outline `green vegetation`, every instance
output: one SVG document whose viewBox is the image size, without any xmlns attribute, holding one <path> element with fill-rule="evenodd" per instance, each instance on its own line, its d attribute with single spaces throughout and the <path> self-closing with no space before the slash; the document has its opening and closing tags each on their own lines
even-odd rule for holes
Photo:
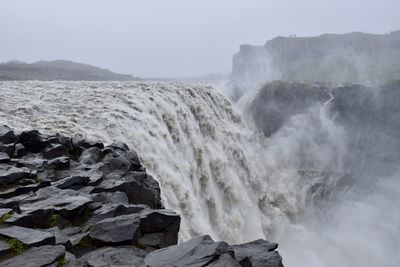
<svg viewBox="0 0 400 267">
<path fill-rule="evenodd" d="M 12 238 L 8 240 L 8 244 L 9 244 L 11 250 L 18 255 L 24 252 L 28 249 L 27 245 L 23 244 L 22 242 L 15 238 Z"/>
<path fill-rule="evenodd" d="M 51 216 L 49 224 L 49 227 L 54 227 L 57 221 L 58 217 L 58 215 L 54 213 L 51 215 Z"/>
<path fill-rule="evenodd" d="M 1 223 L 5 221 L 11 217 L 13 213 L 13 212 L 5 214 L 0 218 L 0 223 Z"/>
<path fill-rule="evenodd" d="M 58 266 L 62 266 L 66 265 L 69 261 L 64 257 L 58 260 Z"/>
</svg>

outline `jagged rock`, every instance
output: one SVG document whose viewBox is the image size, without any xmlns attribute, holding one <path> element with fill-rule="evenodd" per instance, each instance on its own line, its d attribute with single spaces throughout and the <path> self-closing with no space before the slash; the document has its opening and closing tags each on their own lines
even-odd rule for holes
<svg viewBox="0 0 400 267">
<path fill-rule="evenodd" d="M 99 222 L 92 227 L 91 228 L 89 236 L 94 240 L 100 243 L 111 245 L 138 244 L 137 242 L 140 230 L 140 220 L 138 215 L 123 215 L 121 216 L 105 219 Z"/>
<path fill-rule="evenodd" d="M 29 185 L 23 186 L 11 188 L 7 190 L 0 192 L 0 198 L 9 198 L 20 195 L 25 194 L 29 192 L 35 191 L 38 189 L 38 185 L 34 184 Z"/>
<path fill-rule="evenodd" d="M 46 162 L 47 161 L 42 158 L 35 155 L 36 156 L 25 156 L 18 160 L 16 164 L 17 164 L 18 167 L 25 167 L 31 169 L 31 170 L 36 169 L 41 169 L 45 164 Z"/>
<path fill-rule="evenodd" d="M 22 267 L 20 266 L 29 267 L 37 267 L 48 266 L 53 263 L 57 262 L 58 260 L 63 258 L 65 254 L 65 250 L 64 246 L 58 245 L 60 246 L 52 246 L 48 245 L 44 246 L 32 248 L 21 254 L 17 256 L 7 260 L 1 263 L 1 267 Z"/>
<path fill-rule="evenodd" d="M 14 145 L 13 143 L 7 144 L 2 144 L 0 141 L 0 152 L 4 152 L 5 153 L 9 156 L 11 157 L 14 153 L 15 147 L 14 149 Z"/>
<path fill-rule="evenodd" d="M 101 207 L 93 211 L 93 216 L 86 223 L 83 228 L 85 231 L 97 223 L 105 219 L 119 216 L 124 215 L 137 214 L 143 210 L 147 208 L 147 206 L 141 205 L 131 205 L 109 204 L 104 204 L 106 205 L 101 205 Z"/>
<path fill-rule="evenodd" d="M 63 231 L 57 227 L 55 227 L 47 229 L 47 231 L 55 235 L 55 244 L 58 245 L 63 245 L 68 249 L 72 247 L 72 244 L 69 237 Z"/>
<path fill-rule="evenodd" d="M 42 135 L 36 130 L 32 130 L 30 131 L 26 131 L 21 133 L 19 137 L 18 142 L 20 143 L 29 151 L 36 153 L 38 152 L 46 146 L 46 142 L 44 142 Z"/>
<path fill-rule="evenodd" d="M 70 188 L 70 187 L 78 185 L 83 186 L 87 185 L 90 181 L 90 178 L 83 176 L 71 176 L 58 181 L 53 184 L 55 186 L 61 189 L 63 189 Z"/>
<path fill-rule="evenodd" d="M 101 161 L 101 160 L 103 156 L 101 149 L 97 147 L 92 147 L 83 151 L 80 157 L 79 161 L 84 164 L 95 164 Z"/>
<path fill-rule="evenodd" d="M 140 220 L 140 224 L 141 232 L 145 235 L 141 241 L 143 245 L 148 244 L 152 247 L 158 248 L 162 248 L 173 245 L 177 244 L 178 239 L 178 235 L 180 227 L 180 216 L 175 213 L 175 212 L 167 210 L 160 210 L 154 211 L 144 210 L 140 213 L 141 215 Z M 151 235 L 146 235 L 147 234 L 153 234 Z"/>
<path fill-rule="evenodd" d="M 236 245 L 230 246 L 234 251 L 236 259 L 240 262 L 242 266 L 257 267 L 283 267 L 282 259 L 278 252 L 273 250 L 278 248 L 278 244 L 259 239 L 245 244 Z"/>
<path fill-rule="evenodd" d="M 104 204 L 119 204 L 128 205 L 129 201 L 129 200 L 127 196 L 124 192 L 120 192 L 116 191 L 118 192 L 106 192 L 95 194 L 94 193 L 92 197 L 93 201 Z"/>
<path fill-rule="evenodd" d="M 12 143 L 15 141 L 16 137 L 14 133 L 11 128 L 5 125 L 0 125 L 0 142 L 4 143 L 2 144 L 7 144 Z"/>
<path fill-rule="evenodd" d="M 141 266 L 142 261 L 144 257 L 148 254 L 145 251 L 138 248 L 130 247 L 105 247 L 94 251 L 84 256 L 86 263 L 88 267 L 94 267 L 117 266 Z"/>
<path fill-rule="evenodd" d="M 216 261 L 206 266 L 211 267 L 245 267 L 239 263 L 232 255 L 228 254 L 222 254 Z"/>
<path fill-rule="evenodd" d="M 0 235 L 9 238 L 15 238 L 17 239 L 29 247 L 35 246 L 50 245 L 55 245 L 55 236 L 49 232 L 37 230 L 29 228 L 22 227 L 16 226 L 10 226 L 12 227 L 0 228 Z"/>
<path fill-rule="evenodd" d="M 206 235 L 207 236 L 198 237 L 186 242 L 151 252 L 144 258 L 144 266 L 155 267 L 178 266 L 191 266 L 195 267 L 206 266 L 217 260 L 223 254 L 227 253 L 233 256 L 233 252 L 229 249 L 229 245 L 224 242 L 214 242 L 211 237 Z"/>
<path fill-rule="evenodd" d="M 0 165 L 0 186 L 3 185 L 14 183 L 26 177 L 30 177 L 30 170 L 26 168 L 18 168 L 13 166 L 5 165 Z"/>
<path fill-rule="evenodd" d="M 6 256 L 11 250 L 11 248 L 9 244 L 5 241 L 0 239 L 0 258 Z"/>
<path fill-rule="evenodd" d="M 62 157 L 55 158 L 47 162 L 47 166 L 50 168 L 52 168 L 58 170 L 62 170 L 70 167 L 70 160 L 68 157 L 64 156 Z"/>
<path fill-rule="evenodd" d="M 6 163 L 10 161 L 10 158 L 8 154 L 4 152 L 0 152 L 0 163 Z"/>
<path fill-rule="evenodd" d="M 3 216 L 5 216 L 13 213 L 13 210 L 8 208 L 0 208 L 0 221 L 2 220 Z"/>
<path fill-rule="evenodd" d="M 27 151 L 24 145 L 20 143 L 16 143 L 18 144 L 15 144 L 14 148 L 14 152 L 13 156 L 16 157 L 20 158 L 26 155 L 27 153 Z"/>
<path fill-rule="evenodd" d="M 160 196 L 160 191 L 158 183 L 150 176 L 145 173 L 134 172 L 127 176 L 126 176 L 124 180 L 110 179 L 105 180 L 96 187 L 91 193 L 114 192 L 118 191 L 126 193 L 131 204 L 145 204 L 152 208 L 161 208 L 162 206 Z"/>
<path fill-rule="evenodd" d="M 104 148 L 104 144 L 100 142 L 96 141 L 79 140 L 78 143 L 78 145 L 85 149 L 92 148 L 92 147 L 96 147 L 100 149 L 103 149 Z"/>
<path fill-rule="evenodd" d="M 52 143 L 45 149 L 43 154 L 44 158 L 48 159 L 52 159 L 60 157 L 65 155 L 66 151 L 66 148 L 61 144 L 56 144 Z"/>
<path fill-rule="evenodd" d="M 46 228 L 51 222 L 51 218 L 54 214 L 59 215 L 68 220 L 73 220 L 84 214 L 92 200 L 80 193 L 72 190 L 62 190 L 52 186 L 51 186 L 40 189 L 32 195 L 23 199 L 22 201 L 19 201 L 21 214 L 13 214 L 11 218 L 6 222 L 14 225 L 35 227 L 42 228 Z M 12 201 L 17 198 L 14 198 L 7 201 Z"/>
</svg>

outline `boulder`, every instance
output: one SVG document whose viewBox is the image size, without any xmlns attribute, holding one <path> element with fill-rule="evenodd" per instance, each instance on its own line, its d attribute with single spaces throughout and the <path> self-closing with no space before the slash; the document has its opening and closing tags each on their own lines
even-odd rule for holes
<svg viewBox="0 0 400 267">
<path fill-rule="evenodd" d="M 69 188 L 73 186 L 83 186 L 87 185 L 90 181 L 90 178 L 85 176 L 70 176 L 56 182 L 53 185 L 61 189 L 65 189 Z"/>
<path fill-rule="evenodd" d="M 103 154 L 101 149 L 97 147 L 92 147 L 83 151 L 80 157 L 79 161 L 84 164 L 89 164 L 87 165 L 95 164 L 101 161 Z"/>
<path fill-rule="evenodd" d="M 0 152 L 0 163 L 6 163 L 10 161 L 10 158 L 8 154 L 4 152 Z"/>
<path fill-rule="evenodd" d="M 102 244 L 115 245 L 120 245 L 137 244 L 138 237 L 140 232 L 140 223 L 138 215 L 123 215 L 118 217 L 108 218 L 103 220 L 97 223 L 91 227 L 89 237 L 98 242 Z"/>
<path fill-rule="evenodd" d="M 14 133 L 11 128 L 5 125 L 0 125 L 0 142 L 4 143 L 2 144 L 7 144 L 12 143 L 15 141 L 16 137 Z"/>
<path fill-rule="evenodd" d="M 257 267 L 283 267 L 282 259 L 278 252 L 273 250 L 278 248 L 278 244 L 259 239 L 248 243 L 237 245 L 231 246 L 235 254 L 236 259 L 240 262 L 242 266 Z"/>
<path fill-rule="evenodd" d="M 66 169 L 70 167 L 70 158 L 65 156 L 61 156 L 63 157 L 58 157 L 48 161 L 47 163 L 47 167 L 50 168 L 57 170 L 61 170 Z"/>
<path fill-rule="evenodd" d="M 65 156 L 66 152 L 66 148 L 61 144 L 56 144 L 52 143 L 45 149 L 43 154 L 44 158 L 48 159 L 52 159 L 57 158 L 63 156 Z"/>
<path fill-rule="evenodd" d="M 11 157 L 14 153 L 15 147 L 14 149 L 14 144 L 12 143 L 8 144 L 4 144 L 0 142 L 0 152 L 4 152 L 5 153 L 9 156 Z"/>
<path fill-rule="evenodd" d="M 9 259 L 1 263 L 1 267 L 37 267 L 48 266 L 54 263 L 63 258 L 65 254 L 65 247 L 60 245 L 56 246 L 46 245 L 47 246 L 36 247 L 32 248 L 21 254 L 15 257 Z"/>
<path fill-rule="evenodd" d="M 106 179 L 95 188 L 91 193 L 114 192 L 118 191 L 126 193 L 131 204 L 143 204 L 147 205 L 152 208 L 162 208 L 160 196 L 160 189 L 158 183 L 150 176 L 145 173 L 137 172 L 133 172 L 123 179 L 125 180 L 115 179 Z"/>
<path fill-rule="evenodd" d="M 141 266 L 142 261 L 144 257 L 148 254 L 143 250 L 133 247 L 105 247 L 94 251 L 84 256 L 86 263 L 88 267 L 94 267 L 117 266 Z"/>
<path fill-rule="evenodd" d="M 26 177 L 31 177 L 30 170 L 26 168 L 18 168 L 13 166 L 5 165 L 0 165 L 0 186 L 3 185 L 14 183 Z"/>
<path fill-rule="evenodd" d="M 222 254 L 216 261 L 206 266 L 211 267 L 243 267 L 232 255 L 228 254 Z"/>
<path fill-rule="evenodd" d="M 30 131 L 26 131 L 21 133 L 19 137 L 18 142 L 22 144 L 27 150 L 31 152 L 36 153 L 43 149 L 46 145 L 46 143 L 43 139 L 43 136 L 36 130 L 32 130 Z"/>
<path fill-rule="evenodd" d="M 16 226 L 10 226 L 12 227 L 0 228 L 0 235 L 9 238 L 13 238 L 17 239 L 21 242 L 29 247 L 36 246 L 51 245 L 55 244 L 55 236 L 47 231 L 42 231 L 34 229 Z"/>
<path fill-rule="evenodd" d="M 198 237 L 183 243 L 151 252 L 144 258 L 144 265 L 151 267 L 184 266 L 191 266 L 195 267 L 206 266 L 217 260 L 223 254 L 229 254 L 233 256 L 233 252 L 229 249 L 229 245 L 224 242 L 214 242 L 211 237 L 206 235 L 207 236 Z"/>
</svg>

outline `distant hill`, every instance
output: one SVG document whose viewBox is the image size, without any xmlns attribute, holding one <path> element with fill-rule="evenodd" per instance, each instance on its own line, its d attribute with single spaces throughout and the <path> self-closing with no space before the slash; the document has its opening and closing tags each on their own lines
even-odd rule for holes
<svg viewBox="0 0 400 267">
<path fill-rule="evenodd" d="M 278 37 L 268 41 L 262 46 L 242 45 L 239 52 L 233 57 L 233 64 L 232 79 L 238 81 L 249 81 L 262 82 L 272 80 L 301 81 L 351 82 L 382 82 L 400 79 L 400 31 L 395 31 L 387 34 L 372 34 L 357 32 L 345 34 L 325 34 L 314 37 Z"/>
<path fill-rule="evenodd" d="M 18 61 L 12 61 L 0 64 L 0 80 L 33 80 L 50 81 L 57 80 L 80 81 L 114 81 L 112 80 L 124 81 L 137 79 L 130 75 L 118 74 L 105 69 L 100 68 L 85 64 L 83 64 L 65 60 L 57 60 L 53 61 L 40 61 L 32 64 Z"/>
</svg>

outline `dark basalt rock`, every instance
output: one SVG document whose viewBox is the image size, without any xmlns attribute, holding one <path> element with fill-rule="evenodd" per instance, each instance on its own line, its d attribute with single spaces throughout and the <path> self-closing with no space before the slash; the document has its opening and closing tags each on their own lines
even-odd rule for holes
<svg viewBox="0 0 400 267">
<path fill-rule="evenodd" d="M 9 156 L 12 156 L 14 154 L 15 148 L 13 143 L 9 144 L 4 144 L 0 142 L 0 152 L 4 152 L 5 153 Z"/>
<path fill-rule="evenodd" d="M 251 267 L 283 267 L 282 259 L 278 252 L 273 250 L 278 248 L 278 244 L 259 239 L 245 244 L 231 246 L 235 254 L 236 259 L 239 261 L 242 266 Z"/>
<path fill-rule="evenodd" d="M 16 138 L 15 134 L 14 133 L 11 128 L 5 125 L 0 125 L 0 142 L 2 142 L 4 144 L 9 144 L 14 142 Z"/>
<path fill-rule="evenodd" d="M 63 258 L 65 254 L 65 247 L 60 245 L 54 246 L 46 245 L 48 246 L 44 246 L 32 248 L 23 253 L 22 254 L 0 263 L 2 267 L 16 267 L 20 266 L 29 267 L 37 267 L 48 266 L 53 263 L 55 263 L 59 260 Z"/>
<path fill-rule="evenodd" d="M 140 221 L 139 216 L 135 215 L 123 215 L 118 217 L 108 218 L 103 220 L 91 227 L 89 236 L 94 240 L 100 243 L 108 245 L 136 245 L 140 230 Z"/>
<path fill-rule="evenodd" d="M 151 252 L 145 257 L 144 262 L 145 266 L 155 267 L 174 266 L 206 266 L 216 261 L 223 254 L 231 254 L 233 257 L 233 252 L 229 249 L 229 245 L 224 242 L 215 242 L 208 236 L 202 236 L 183 243 Z"/>
<path fill-rule="evenodd" d="M 24 178 L 31 177 L 31 173 L 29 169 L 25 168 L 18 168 L 13 166 L 7 165 L 1 165 L 0 163 L 0 186 L 3 185 L 14 183 Z"/>
<path fill-rule="evenodd" d="M 4 152 L 0 152 L 0 163 L 6 163 L 10 161 L 10 158 L 8 154 Z"/>
<path fill-rule="evenodd" d="M 46 142 L 43 140 L 43 136 L 36 130 L 31 130 L 33 131 L 29 131 L 23 132 L 21 133 L 18 140 L 28 151 L 36 153 L 38 152 L 46 146 Z"/>
<path fill-rule="evenodd" d="M 17 239 L 21 242 L 29 247 L 35 246 L 50 245 L 55 245 L 55 236 L 49 232 L 37 230 L 29 228 L 22 227 L 16 226 L 1 228 L 0 231 L 0 235 L 4 237 Z"/>
<path fill-rule="evenodd" d="M 199 237 L 177 246 L 181 217 L 172 211 L 163 209 L 158 182 L 147 174 L 139 159 L 138 155 L 124 144 L 113 144 L 106 146 L 99 142 L 78 140 L 60 135 L 51 136 L 42 134 L 37 131 L 28 131 L 18 135 L 6 126 L 0 127 L 0 186 L 0 266 L 59 266 L 76 267 L 99 266 L 240 266 L 232 250 L 226 242 L 214 242 L 209 236 Z M 16 251 L 8 242 L 9 238 L 21 241 L 21 249 L 30 248 L 16 257 Z M 254 257 L 249 250 L 246 260 L 251 263 Z"/>
<path fill-rule="evenodd" d="M 133 247 L 105 247 L 90 253 L 84 256 L 87 266 L 92 267 L 115 266 L 140 266 L 143 259 L 147 253 L 143 250 Z"/>
</svg>

